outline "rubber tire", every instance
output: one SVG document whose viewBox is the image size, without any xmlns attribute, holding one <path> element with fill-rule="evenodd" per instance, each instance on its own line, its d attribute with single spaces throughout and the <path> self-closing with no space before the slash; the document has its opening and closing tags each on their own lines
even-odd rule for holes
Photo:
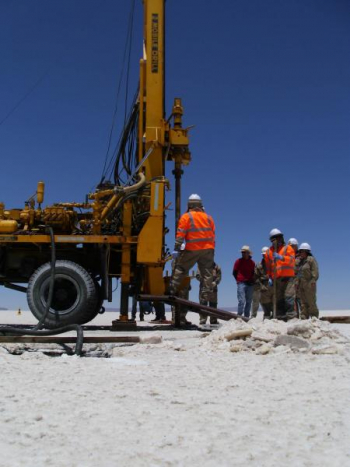
<svg viewBox="0 0 350 467">
<path fill-rule="evenodd" d="M 94 281 L 95 286 L 98 298 L 96 308 L 89 313 L 85 313 L 83 320 L 78 324 L 85 324 L 91 321 L 100 313 L 104 300 L 102 297 L 102 290 L 100 284 L 96 281 Z"/>
<path fill-rule="evenodd" d="M 70 324 L 81 324 L 90 320 L 93 313 L 97 312 L 99 300 L 98 293 L 95 282 L 89 273 L 80 265 L 71 261 L 65 260 L 57 260 L 55 269 L 56 281 L 58 276 L 62 279 L 69 282 L 77 293 L 77 298 L 68 311 L 63 314 L 59 312 L 59 320 L 56 321 L 56 317 L 54 311 L 50 311 L 45 321 L 45 327 L 52 329 Z M 47 292 L 47 287 L 43 290 L 43 283 L 49 284 L 51 272 L 51 266 L 49 262 L 41 266 L 34 272 L 29 281 L 27 291 L 27 299 L 30 310 L 39 321 L 45 312 L 46 301 L 42 293 Z M 55 299 L 55 290 L 54 292 L 54 301 Z"/>
</svg>

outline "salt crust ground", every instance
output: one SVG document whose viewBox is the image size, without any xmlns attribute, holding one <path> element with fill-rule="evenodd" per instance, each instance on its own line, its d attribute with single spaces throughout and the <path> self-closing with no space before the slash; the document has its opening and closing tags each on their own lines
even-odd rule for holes
<svg viewBox="0 0 350 467">
<path fill-rule="evenodd" d="M 338 354 L 316 355 L 310 352 L 272 350 L 266 355 L 258 355 L 251 350 L 232 353 L 224 339 L 225 327 L 205 338 L 198 332 L 156 332 L 164 337 L 161 344 L 114 348 L 110 359 L 66 357 L 51 358 L 39 353 L 25 353 L 19 357 L 0 351 L 0 431 L 1 467 L 33 466 L 78 467 L 152 466 L 274 466 L 337 467 L 350 465 L 350 356 L 345 339 L 333 343 L 340 348 Z M 326 338 L 336 341 L 340 335 L 336 333 Z"/>
</svg>

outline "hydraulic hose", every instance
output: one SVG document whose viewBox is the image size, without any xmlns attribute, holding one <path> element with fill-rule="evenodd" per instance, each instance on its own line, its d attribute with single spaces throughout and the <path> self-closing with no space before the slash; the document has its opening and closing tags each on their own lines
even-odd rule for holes
<svg viewBox="0 0 350 467">
<path fill-rule="evenodd" d="M 123 198 L 127 195 L 138 190 L 145 185 L 146 181 L 145 175 L 142 172 L 138 174 L 139 176 L 139 181 L 132 186 L 124 187 L 118 187 L 118 191 L 113 196 L 101 213 L 100 221 L 102 222 L 108 215 L 113 209 L 117 209 L 122 202 Z"/>
<path fill-rule="evenodd" d="M 71 331 L 76 331 L 77 335 L 75 350 L 75 355 L 81 356 L 84 336 L 82 327 L 76 324 L 68 325 L 52 330 L 45 330 L 41 329 L 45 326 L 45 321 L 49 312 L 52 302 L 54 288 L 55 276 L 56 251 L 54 239 L 54 233 L 52 227 L 47 227 L 51 240 L 51 271 L 49 289 L 48 298 L 46 304 L 45 310 L 43 315 L 35 327 L 24 329 L 20 329 L 8 326 L 0 327 L 0 335 L 20 335 L 43 336 L 48 336 L 62 334 Z M 59 314 L 55 311 L 57 321 L 59 318 Z"/>
<path fill-rule="evenodd" d="M 45 321 L 49 312 L 52 302 L 54 288 L 55 276 L 56 252 L 56 248 L 54 238 L 54 233 L 52 227 L 48 226 L 46 229 L 49 231 L 51 243 L 51 271 L 49 289 L 48 298 L 46 302 L 46 305 L 44 313 L 41 318 L 37 324 L 33 329 L 34 331 L 42 329 L 44 326 Z M 56 320 L 57 322 L 59 319 L 59 313 L 55 310 Z"/>
</svg>

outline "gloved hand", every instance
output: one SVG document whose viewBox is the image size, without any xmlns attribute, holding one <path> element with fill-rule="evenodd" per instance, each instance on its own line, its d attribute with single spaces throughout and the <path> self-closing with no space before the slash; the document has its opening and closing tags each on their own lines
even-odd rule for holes
<svg viewBox="0 0 350 467">
<path fill-rule="evenodd" d="M 180 253 L 179 251 L 175 250 L 172 252 L 172 257 L 174 260 L 177 259 Z"/>
<path fill-rule="evenodd" d="M 274 286 L 273 285 L 273 281 L 270 277 L 268 281 L 269 288 L 270 287 Z"/>
<path fill-rule="evenodd" d="M 274 251 L 273 256 L 274 258 L 279 260 L 283 260 L 283 256 L 275 252 Z"/>
</svg>

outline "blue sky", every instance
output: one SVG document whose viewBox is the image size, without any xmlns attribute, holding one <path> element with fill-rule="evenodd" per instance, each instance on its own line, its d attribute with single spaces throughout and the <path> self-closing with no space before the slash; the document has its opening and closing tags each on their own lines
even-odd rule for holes
<svg viewBox="0 0 350 467">
<path fill-rule="evenodd" d="M 167 0 L 166 5 L 167 17 L 166 98 L 168 115 L 174 97 L 182 97 L 185 110 L 185 125 L 196 125 L 191 132 L 192 163 L 185 171 L 183 182 L 184 208 L 186 196 L 198 192 L 217 225 L 216 259 L 223 269 L 223 281 L 219 292 L 221 306 L 236 305 L 236 287 L 231 274 L 233 264 L 243 244 L 249 244 L 254 252 L 254 259 L 259 259 L 261 247 L 268 244 L 268 232 L 276 226 L 288 237 L 310 242 L 320 267 L 318 301 L 321 309 L 350 308 L 349 180 L 350 114 L 350 3 L 345 0 L 220 0 Z M 131 0 L 59 0 L 1 0 L 0 5 L 0 122 L 42 76 L 43 80 L 0 127 L 1 182 L 0 199 L 9 207 L 19 207 L 34 192 L 38 179 L 46 182 L 46 202 L 80 201 L 99 180 L 104 161 L 121 65 Z M 131 67 L 131 91 L 136 87 L 142 37 L 142 2 L 136 1 Z M 25 308 L 25 296 L 1 288 L 0 306 Z M 174 233 L 172 228 L 167 240 L 169 247 L 173 246 Z M 118 123 L 123 121 L 123 109 L 121 105 Z M 197 289 L 195 285 L 191 297 L 196 299 Z M 171 212 L 167 223 L 173 227 Z"/>
</svg>

